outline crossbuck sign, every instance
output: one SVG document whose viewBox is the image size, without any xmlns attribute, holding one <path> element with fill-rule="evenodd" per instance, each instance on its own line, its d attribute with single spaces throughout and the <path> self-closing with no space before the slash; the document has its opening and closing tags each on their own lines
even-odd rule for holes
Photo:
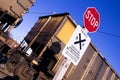
<svg viewBox="0 0 120 80">
<path fill-rule="evenodd" d="M 90 39 L 86 32 L 81 28 L 82 27 L 78 25 L 75 31 L 71 37 L 69 41 L 65 47 L 62 53 L 65 57 L 71 61 L 74 65 L 77 65 L 81 59 L 87 48 L 90 42 Z"/>
</svg>

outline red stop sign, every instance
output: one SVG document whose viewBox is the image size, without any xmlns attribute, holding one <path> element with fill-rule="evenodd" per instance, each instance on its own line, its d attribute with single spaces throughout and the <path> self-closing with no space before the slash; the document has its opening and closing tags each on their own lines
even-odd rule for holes
<svg viewBox="0 0 120 80">
<path fill-rule="evenodd" d="M 93 32 L 97 31 L 98 28 L 100 24 L 100 16 L 97 10 L 95 9 L 97 8 L 92 7 L 88 7 L 84 14 L 84 25 L 89 32 Z"/>
</svg>

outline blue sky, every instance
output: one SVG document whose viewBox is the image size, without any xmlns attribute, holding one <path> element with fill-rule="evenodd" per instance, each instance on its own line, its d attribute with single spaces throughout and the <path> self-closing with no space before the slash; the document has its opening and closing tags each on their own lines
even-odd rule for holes
<svg viewBox="0 0 120 80">
<path fill-rule="evenodd" d="M 120 76 L 120 25 L 120 4 L 120 0 L 84 0 L 36 0 L 36 1 L 33 7 L 31 7 L 28 13 L 24 15 L 23 19 L 24 19 L 22 23 L 19 27 L 12 30 L 11 35 L 13 37 L 19 42 L 23 39 L 26 34 L 28 33 L 40 16 L 48 15 L 54 13 L 60 13 L 69 12 L 74 20 L 80 25 L 83 26 L 83 15 L 87 7 L 96 7 L 100 14 L 100 25 L 98 31 L 94 33 L 89 33 L 89 35 L 93 43 L 99 51 L 106 59 L 117 72 Z"/>
</svg>

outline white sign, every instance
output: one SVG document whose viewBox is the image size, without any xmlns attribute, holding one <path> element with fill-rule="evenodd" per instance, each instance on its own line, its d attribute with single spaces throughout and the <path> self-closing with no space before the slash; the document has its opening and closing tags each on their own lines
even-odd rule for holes
<svg viewBox="0 0 120 80">
<path fill-rule="evenodd" d="M 82 27 L 78 25 L 75 31 L 71 37 L 69 41 L 65 47 L 62 53 L 65 57 L 71 61 L 74 65 L 77 65 L 81 59 L 88 46 L 90 42 L 90 39 L 86 32 L 81 28 Z"/>
</svg>

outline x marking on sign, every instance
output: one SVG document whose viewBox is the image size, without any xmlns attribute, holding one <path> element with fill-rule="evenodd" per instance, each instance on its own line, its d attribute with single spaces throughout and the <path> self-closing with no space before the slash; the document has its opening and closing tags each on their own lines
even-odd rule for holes
<svg viewBox="0 0 120 80">
<path fill-rule="evenodd" d="M 78 44 L 79 42 L 80 50 L 82 49 L 81 43 L 87 40 L 84 40 L 86 39 L 81 40 L 81 34 L 79 32 L 79 41 L 74 42 L 74 44 Z"/>
</svg>

